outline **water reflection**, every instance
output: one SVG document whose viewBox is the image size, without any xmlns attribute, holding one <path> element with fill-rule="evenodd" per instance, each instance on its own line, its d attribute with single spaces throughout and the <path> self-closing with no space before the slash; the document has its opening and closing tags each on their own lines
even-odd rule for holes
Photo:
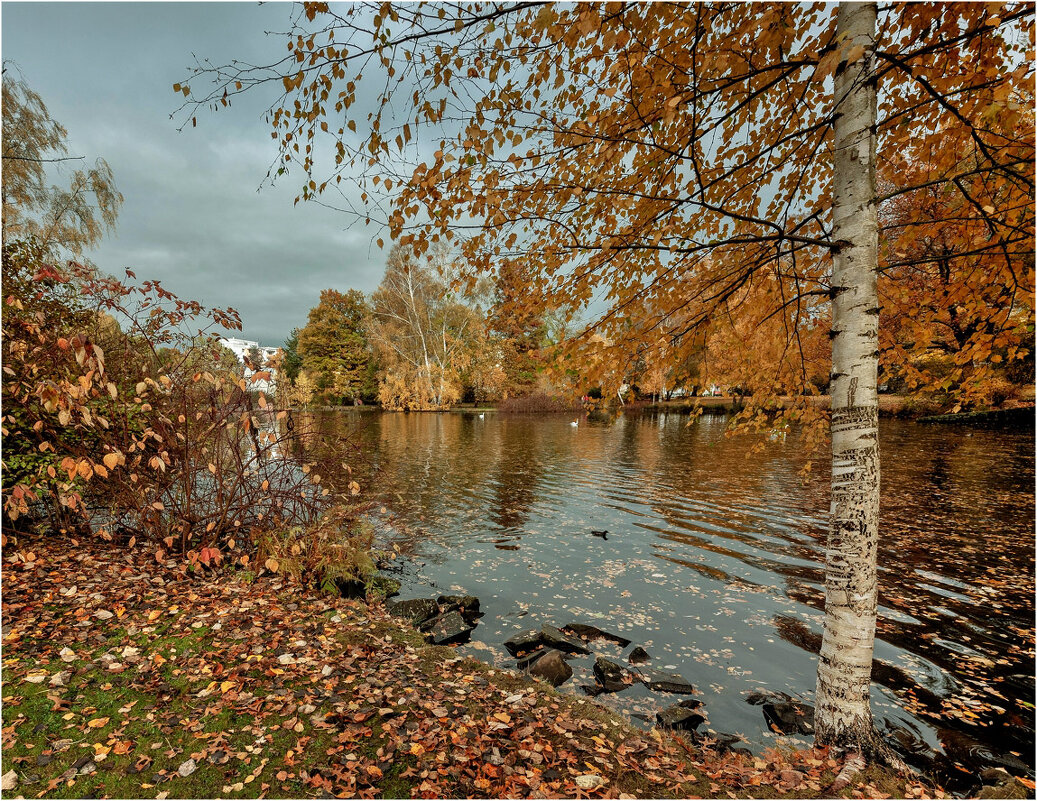
<svg viewBox="0 0 1037 801">
<path fill-rule="evenodd" d="M 429 594 L 425 583 L 479 594 L 486 616 L 476 630 L 475 651 L 507 665 L 501 642 L 513 632 L 541 623 L 586 622 L 613 630 L 648 648 L 652 667 L 677 670 L 697 684 L 714 730 L 740 732 L 756 745 L 769 740 L 758 708 L 744 703 L 745 693 L 761 687 L 808 699 L 812 695 L 823 598 L 823 547 L 829 495 L 822 458 L 813 474 L 801 474 L 806 458 L 794 433 L 775 441 L 724 435 L 726 419 L 706 415 L 690 426 L 681 415 L 627 416 L 570 427 L 569 418 L 455 414 L 383 414 L 367 412 L 327 414 L 314 419 L 323 432 L 307 447 L 352 447 L 357 480 L 390 511 L 384 532 L 416 556 L 418 573 L 411 595 Z M 1033 761 L 1034 585 L 1034 434 L 963 430 L 884 421 L 881 439 L 883 468 L 880 614 L 873 697 L 877 716 L 900 728 L 896 737 L 920 739 L 911 748 L 944 747 L 952 760 L 989 752 L 1000 756 L 974 759 Z M 639 691 L 607 697 L 631 714 L 650 714 L 673 699 Z M 576 684 L 591 681 L 587 660 L 574 663 Z M 608 540 L 590 535 L 591 529 L 608 529 Z"/>
</svg>

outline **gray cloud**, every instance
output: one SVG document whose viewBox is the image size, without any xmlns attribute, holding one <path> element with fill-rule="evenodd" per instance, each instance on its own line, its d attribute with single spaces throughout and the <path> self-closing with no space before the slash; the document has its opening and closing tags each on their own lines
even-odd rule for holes
<svg viewBox="0 0 1037 801">
<path fill-rule="evenodd" d="M 314 204 L 293 205 L 299 179 L 290 176 L 257 192 L 277 151 L 261 112 L 273 97 L 247 96 L 229 110 L 199 115 L 197 127 L 178 132 L 169 115 L 180 105 L 171 85 L 187 77 L 195 56 L 221 64 L 236 58 L 260 64 L 283 56 L 284 38 L 264 35 L 264 30 L 285 30 L 293 8 L 288 4 L 212 3 L 4 3 L 2 33 L 3 59 L 15 62 L 29 84 L 42 95 L 54 118 L 67 128 L 72 153 L 109 161 L 125 200 L 116 233 L 88 255 L 101 269 L 117 274 L 129 266 L 141 278 L 160 279 L 169 290 L 211 306 L 234 306 L 242 315 L 244 337 L 278 345 L 293 327 L 302 325 L 323 288 L 373 290 L 381 278 L 385 254 L 371 243 L 384 233 L 372 227 L 354 226 L 342 215 Z"/>
</svg>

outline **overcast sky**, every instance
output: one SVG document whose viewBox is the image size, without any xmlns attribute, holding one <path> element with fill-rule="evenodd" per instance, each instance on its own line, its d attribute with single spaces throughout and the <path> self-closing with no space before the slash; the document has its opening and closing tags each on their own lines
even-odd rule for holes
<svg viewBox="0 0 1037 801">
<path fill-rule="evenodd" d="M 385 254 L 373 243 L 383 231 L 354 224 L 340 214 L 312 204 L 293 205 L 300 179 L 293 177 L 257 192 L 276 153 L 276 144 L 261 116 L 272 96 L 247 96 L 228 111 L 200 114 L 197 127 L 178 132 L 170 115 L 180 106 L 171 85 L 187 76 L 195 56 L 222 64 L 236 58 L 262 64 L 284 54 L 284 37 L 264 36 L 264 30 L 286 31 L 293 6 L 285 3 L 45 3 L 4 1 L 1 10 L 3 61 L 14 62 L 28 84 L 42 96 L 52 116 L 68 130 L 70 154 L 108 160 L 125 200 L 115 234 L 87 255 L 102 269 L 119 276 L 127 266 L 141 279 L 154 278 L 179 295 L 212 306 L 233 306 L 242 314 L 243 337 L 278 346 L 294 327 L 301 327 L 323 288 L 373 290 L 381 279 Z"/>
</svg>

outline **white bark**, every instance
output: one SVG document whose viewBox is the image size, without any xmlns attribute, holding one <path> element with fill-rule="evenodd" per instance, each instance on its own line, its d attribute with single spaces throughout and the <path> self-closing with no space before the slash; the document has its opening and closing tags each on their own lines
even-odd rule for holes
<svg viewBox="0 0 1037 801">
<path fill-rule="evenodd" d="M 837 28 L 844 59 L 853 56 L 852 62 L 840 64 L 834 83 L 835 106 L 833 184 L 833 280 L 831 405 L 832 411 L 832 508 L 826 560 L 826 593 L 824 635 L 818 666 L 816 721 L 816 742 L 852 751 L 872 753 L 875 742 L 869 697 L 877 602 L 877 554 L 879 509 L 878 399 L 877 394 L 878 338 L 877 258 L 878 246 L 875 157 L 876 141 L 876 84 L 870 68 L 876 28 L 876 5 L 872 3 L 842 3 L 838 9 Z"/>
</svg>

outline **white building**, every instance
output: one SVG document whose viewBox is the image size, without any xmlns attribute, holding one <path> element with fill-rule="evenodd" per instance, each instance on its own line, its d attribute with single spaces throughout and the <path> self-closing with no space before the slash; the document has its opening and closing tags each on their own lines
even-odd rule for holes
<svg viewBox="0 0 1037 801">
<path fill-rule="evenodd" d="M 245 367 L 244 374 L 250 389 L 268 394 L 274 393 L 276 386 L 276 370 L 265 366 L 266 361 L 276 355 L 279 349 L 275 347 L 260 346 L 257 341 L 246 340 L 238 338 L 226 338 L 220 337 L 220 341 L 222 345 L 235 354 L 239 361 L 243 362 L 249 351 L 254 348 L 259 348 L 264 369 L 270 372 L 270 379 L 260 379 L 256 381 L 248 381 L 255 371 Z"/>
</svg>

